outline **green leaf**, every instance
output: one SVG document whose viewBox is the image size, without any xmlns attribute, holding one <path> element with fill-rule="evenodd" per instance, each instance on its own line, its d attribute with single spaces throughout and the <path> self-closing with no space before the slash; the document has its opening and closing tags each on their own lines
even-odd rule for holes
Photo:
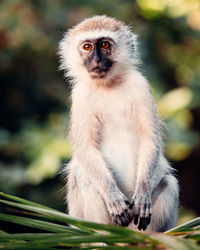
<svg viewBox="0 0 200 250">
<path fill-rule="evenodd" d="M 54 232 L 57 233 L 62 232 L 77 233 L 82 234 L 85 233 L 80 230 L 75 228 L 71 228 L 66 226 L 50 222 L 43 221 L 29 218 L 17 216 L 10 215 L 4 214 L 0 214 L 0 220 L 18 224 L 26 226 L 43 230 L 50 232 Z"/>
<path fill-rule="evenodd" d="M 1 236 L 3 234 L 7 234 L 5 231 L 1 230 L 0 231 Z"/>
<path fill-rule="evenodd" d="M 5 204 L 23 209 L 34 212 L 40 214 L 42 214 L 44 218 L 51 219 L 51 220 L 63 223 L 70 224 L 76 226 L 80 228 L 84 228 L 84 230 L 83 231 L 92 233 L 93 232 L 86 227 L 78 220 L 63 213 L 58 211 L 47 208 L 39 207 L 35 206 L 25 205 L 20 203 L 12 202 L 5 200 L 0 200 L 0 202 L 4 203 Z"/>
<path fill-rule="evenodd" d="M 146 234 L 128 229 L 112 225 L 108 225 L 87 221 L 83 219 L 72 217 L 64 213 L 33 203 L 27 201 L 19 198 L 3 194 L 3 197 L 7 200 L 0 200 L 2 203 L 22 209 L 30 212 L 32 216 L 40 217 L 49 221 L 27 218 L 27 212 L 22 216 L 17 216 L 4 214 L 0 214 L 0 220 L 19 224 L 34 228 L 41 229 L 51 233 L 8 234 L 0 229 L 0 248 L 8 250 L 11 249 L 18 249 L 22 250 L 29 249 L 41 249 L 46 250 L 58 248 L 65 249 L 71 248 L 76 249 L 112 249 L 144 249 L 168 248 L 176 250 L 188 250 L 199 249 L 198 242 L 200 242 L 199 222 L 199 218 L 188 222 L 165 233 L 160 233 Z M 98 243 L 106 243 L 108 246 L 94 246 Z M 67 224 L 71 224 L 77 228 L 67 227 Z M 85 242 L 85 246 L 81 244 Z M 94 245 L 86 245 L 91 243 Z M 13 201 L 9 201 L 10 198 Z"/>
<path fill-rule="evenodd" d="M 192 228 L 196 226 L 200 226 L 200 217 L 198 217 L 194 219 L 187 222 L 183 224 L 173 228 L 165 232 L 166 233 L 176 232 L 184 230 L 188 229 L 187 230 Z"/>
<path fill-rule="evenodd" d="M 185 234 L 185 238 L 195 239 L 194 240 L 199 243 L 200 241 L 200 232 L 196 231 L 197 232 L 192 232 L 187 234 L 186 236 Z"/>
<path fill-rule="evenodd" d="M 96 245 L 98 246 L 93 247 L 95 246 L 86 247 L 82 247 L 82 249 L 86 250 L 95 249 L 113 250 L 119 250 L 123 249 L 121 250 L 125 249 L 128 250 L 126 249 L 131 250 L 139 250 L 144 249 L 144 247 L 139 247 L 133 246 L 131 247 L 130 245 L 120 246 L 115 245 L 113 246 L 100 246 Z M 154 248 L 150 247 L 147 247 L 145 246 L 145 250 L 151 250 Z M 80 250 L 80 246 L 79 248 L 73 247 L 73 250 Z"/>
<path fill-rule="evenodd" d="M 15 196 L 9 195 L 2 192 L 0 192 L 0 196 L 1 196 L 10 200 L 20 203 L 28 205 L 37 207 L 44 208 L 56 211 L 56 210 L 53 209 L 43 205 L 30 201 L 29 201 L 25 199 L 20 198 Z"/>
<path fill-rule="evenodd" d="M 163 234 L 152 234 L 151 237 L 157 240 L 161 243 L 165 243 L 163 244 L 168 248 L 176 250 L 195 250 L 200 249 L 193 241 L 187 240 L 185 239 L 172 236 Z"/>
<path fill-rule="evenodd" d="M 14 243 L 0 243 L 0 249 L 11 250 L 17 250 L 15 249 L 24 250 L 30 249 L 37 250 L 55 250 L 55 248 L 52 248 L 44 246 L 37 246 L 25 243 L 26 244 L 20 243 L 16 243 L 12 242 Z"/>
<path fill-rule="evenodd" d="M 29 240 L 29 241 L 41 239 L 45 237 L 52 237 L 56 234 L 52 233 L 21 233 L 11 234 L 5 233 L 7 234 L 1 235 L 0 240 L 0 242 L 4 241 L 5 243 L 5 241 L 16 240 Z"/>
<path fill-rule="evenodd" d="M 78 219 L 57 211 L 46 208 L 35 207 L 18 203 L 5 200 L 0 200 L 0 202 L 1 202 L 8 205 L 13 206 L 30 211 L 32 211 L 43 215 L 45 218 L 53 220 L 59 222 L 63 223 L 70 224 L 79 228 L 85 232 L 91 233 L 95 233 L 96 232 L 90 230 L 92 229 L 104 231 L 108 231 L 114 233 L 116 233 L 122 235 L 131 235 L 131 236 L 136 238 L 139 240 L 148 238 L 148 236 L 132 230 L 125 228 L 114 226 L 113 225 L 101 224 L 84 220 L 79 218 Z"/>
<path fill-rule="evenodd" d="M 108 235 L 97 233 L 99 234 L 94 235 L 76 236 L 72 236 L 66 237 L 66 235 L 64 234 L 55 234 L 54 237 L 51 238 L 47 237 L 45 239 L 41 239 L 36 242 L 39 243 L 43 244 L 47 246 L 56 246 L 60 244 L 72 244 L 91 243 L 102 242 L 110 244 L 117 243 L 138 243 L 138 240 L 133 239 L 135 238 L 129 237 L 120 237 L 120 236 L 115 234 L 115 235 L 112 234 Z M 141 239 L 139 242 L 141 243 L 145 243 L 145 241 L 141 241 Z"/>
</svg>

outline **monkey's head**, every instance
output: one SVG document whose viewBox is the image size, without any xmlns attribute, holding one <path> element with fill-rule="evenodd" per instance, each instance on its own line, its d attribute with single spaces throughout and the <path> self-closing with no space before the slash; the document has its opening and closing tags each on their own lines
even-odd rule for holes
<svg viewBox="0 0 200 250">
<path fill-rule="evenodd" d="M 93 80 L 102 79 L 107 82 L 124 73 L 131 66 L 137 64 L 136 41 L 136 36 L 131 32 L 130 28 L 123 23 L 113 18 L 105 16 L 94 16 L 94 17 L 86 19 L 67 32 L 60 44 L 59 49 L 59 53 L 61 57 L 61 67 L 59 68 L 66 70 L 66 75 L 81 80 L 89 78 Z"/>
</svg>

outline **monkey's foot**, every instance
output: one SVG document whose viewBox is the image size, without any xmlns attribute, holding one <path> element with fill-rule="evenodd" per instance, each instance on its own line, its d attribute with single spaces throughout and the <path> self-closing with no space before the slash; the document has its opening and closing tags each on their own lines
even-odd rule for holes
<svg viewBox="0 0 200 250">
<path fill-rule="evenodd" d="M 134 195 L 129 206 L 130 210 L 131 209 L 133 208 L 134 218 L 134 224 L 137 225 L 139 230 L 146 230 L 147 226 L 150 224 L 151 220 L 152 209 L 151 206 L 151 198 L 150 200 L 149 196 L 142 196 Z"/>
<path fill-rule="evenodd" d="M 122 193 L 117 195 L 116 194 L 112 194 L 112 198 L 107 202 L 107 205 L 108 211 L 111 216 L 112 220 L 116 225 L 123 226 L 129 226 L 127 225 L 131 222 L 132 218 L 130 214 L 130 210 L 129 207 L 130 203 L 126 197 L 125 197 Z"/>
</svg>

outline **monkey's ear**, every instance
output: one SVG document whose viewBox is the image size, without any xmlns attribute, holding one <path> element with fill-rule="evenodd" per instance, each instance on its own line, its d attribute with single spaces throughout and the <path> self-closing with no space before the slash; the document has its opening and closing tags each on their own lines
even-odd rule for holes
<svg viewBox="0 0 200 250">
<path fill-rule="evenodd" d="M 130 30 L 127 35 L 127 42 L 126 42 L 129 48 L 131 53 L 133 54 L 134 53 L 137 51 L 137 35 L 132 33 Z"/>
<path fill-rule="evenodd" d="M 140 61 L 138 51 L 137 40 L 138 36 L 136 34 L 132 33 L 130 29 L 129 29 L 127 33 L 126 40 L 126 44 L 128 48 L 129 52 L 129 57 L 130 55 L 131 60 L 135 66 L 136 65 L 140 63 Z"/>
</svg>

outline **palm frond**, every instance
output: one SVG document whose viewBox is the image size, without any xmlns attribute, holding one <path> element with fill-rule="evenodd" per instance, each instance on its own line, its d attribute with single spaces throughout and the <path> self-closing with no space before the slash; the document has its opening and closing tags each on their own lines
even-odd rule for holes
<svg viewBox="0 0 200 250">
<path fill-rule="evenodd" d="M 38 233 L 17 233 L 11 234 L 0 229 L 0 248 L 9 250 L 10 249 L 41 249 L 45 250 L 54 249 L 67 249 L 71 248 L 76 249 L 128 249 L 166 249 L 170 248 L 179 250 L 200 249 L 200 218 L 188 222 L 180 226 L 174 228 L 164 233 L 143 233 L 125 228 L 112 225 L 101 224 L 88 221 L 83 219 L 75 218 L 51 208 L 17 197 L 6 194 L 0 192 L 1 197 L 0 202 L 8 206 L 15 207 L 21 211 L 23 211 L 22 216 L 18 216 L 10 214 L 0 214 L 0 221 L 16 224 L 40 230 Z M 97 243 L 104 243 L 104 245 L 100 245 Z"/>
</svg>

